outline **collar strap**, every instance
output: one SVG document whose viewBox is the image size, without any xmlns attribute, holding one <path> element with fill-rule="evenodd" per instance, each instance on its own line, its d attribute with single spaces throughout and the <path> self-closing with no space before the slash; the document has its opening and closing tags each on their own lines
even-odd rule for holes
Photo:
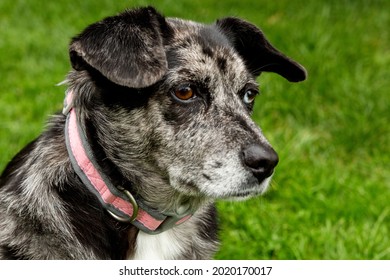
<svg viewBox="0 0 390 280">
<path fill-rule="evenodd" d="M 175 213 L 163 214 L 147 206 L 140 199 L 136 200 L 131 193 L 120 186 L 114 186 L 107 176 L 102 172 L 101 168 L 98 164 L 89 144 L 86 138 L 86 134 L 77 119 L 76 109 L 73 106 L 73 91 L 67 93 L 64 105 L 63 114 L 67 116 L 65 130 L 66 145 L 73 168 L 83 183 L 98 199 L 103 206 L 113 218 L 121 222 L 128 222 L 145 232 L 151 234 L 157 234 L 182 223 L 193 215 L 188 210 L 181 213 Z"/>
</svg>

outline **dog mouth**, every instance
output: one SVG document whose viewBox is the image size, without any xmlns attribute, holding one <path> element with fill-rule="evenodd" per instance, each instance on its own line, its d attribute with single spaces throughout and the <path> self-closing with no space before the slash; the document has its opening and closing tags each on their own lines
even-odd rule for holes
<svg viewBox="0 0 390 280">
<path fill-rule="evenodd" d="M 225 196 L 218 197 L 218 199 L 224 200 L 228 200 L 239 201 L 248 199 L 262 194 L 262 192 L 260 191 L 243 191 L 241 192 L 236 192 L 224 195 Z"/>
<path fill-rule="evenodd" d="M 262 195 L 267 191 L 272 175 L 265 179 L 260 183 L 256 178 L 252 177 L 245 181 L 236 185 L 226 184 L 226 182 L 220 182 L 216 183 L 215 181 L 211 183 L 200 180 L 197 182 L 190 180 L 178 179 L 180 180 L 171 180 L 171 186 L 181 193 L 191 196 L 208 197 L 213 199 L 230 200 L 245 200 L 253 197 Z"/>
<path fill-rule="evenodd" d="M 227 200 L 245 200 L 254 197 L 263 195 L 267 190 L 269 186 L 270 182 L 272 176 L 268 177 L 264 181 L 259 184 L 255 184 L 254 186 L 250 187 L 247 186 L 241 189 L 239 189 L 228 194 L 222 197 L 220 197 L 220 199 Z"/>
</svg>

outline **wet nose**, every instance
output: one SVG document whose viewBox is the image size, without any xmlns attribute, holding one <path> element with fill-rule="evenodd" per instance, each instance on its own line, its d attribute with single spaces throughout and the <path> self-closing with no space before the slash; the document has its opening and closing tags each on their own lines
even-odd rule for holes
<svg viewBox="0 0 390 280">
<path fill-rule="evenodd" d="M 271 147 L 257 144 L 251 144 L 251 145 L 244 147 L 242 151 L 243 161 L 244 165 L 251 170 L 253 174 L 260 182 L 272 175 L 273 171 L 279 160 L 278 155 Z"/>
</svg>

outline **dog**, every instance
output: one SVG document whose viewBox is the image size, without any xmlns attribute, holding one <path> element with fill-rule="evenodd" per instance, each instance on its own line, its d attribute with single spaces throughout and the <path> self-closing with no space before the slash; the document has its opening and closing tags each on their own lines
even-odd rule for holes
<svg viewBox="0 0 390 280">
<path fill-rule="evenodd" d="M 19 152 L 7 165 L 0 180 L 0 259 L 212 259 L 219 246 L 215 201 L 219 199 L 241 200 L 262 194 L 266 190 L 278 161 L 278 156 L 250 116 L 259 91 L 256 79 L 262 72 L 274 72 L 292 82 L 304 81 L 307 74 L 303 67 L 274 48 L 257 27 L 241 19 L 230 17 L 223 18 L 210 25 L 174 18 L 166 18 L 152 7 L 143 7 L 125 11 L 91 25 L 71 40 L 69 51 L 72 68 L 66 79 L 67 88 L 64 109 L 52 117 L 43 133 Z"/>
</svg>

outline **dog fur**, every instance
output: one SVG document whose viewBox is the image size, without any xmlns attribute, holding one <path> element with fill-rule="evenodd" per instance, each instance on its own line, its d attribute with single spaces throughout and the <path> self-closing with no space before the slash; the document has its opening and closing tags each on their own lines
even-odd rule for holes
<svg viewBox="0 0 390 280">
<path fill-rule="evenodd" d="M 86 188 L 73 170 L 65 144 L 64 131 L 66 116 L 60 113 L 51 118 L 45 131 L 16 155 L 3 171 L 0 181 L 0 259 L 210 259 L 218 248 L 217 219 L 214 203 L 216 199 L 245 199 L 263 193 L 268 185 L 278 158 L 260 130 L 250 117 L 257 88 L 256 77 L 263 72 L 275 72 L 293 82 L 304 80 L 306 76 L 304 68 L 272 47 L 258 28 L 248 22 L 235 18 L 223 18 L 210 26 L 181 19 L 166 18 L 151 7 L 129 10 L 91 25 L 72 40 L 69 50 L 72 68 L 67 78 L 68 90 L 74 93 L 74 107 L 78 109 L 78 118 L 84 129 L 94 154 L 105 173 L 115 185 L 120 185 L 142 199 L 150 207 L 159 211 L 175 211 L 184 205 L 194 210 L 195 214 L 186 222 L 158 235 L 150 235 L 139 230 L 131 224 L 118 222 L 109 215 L 94 195 Z M 188 100 L 180 100 L 174 93 L 183 89 L 192 89 L 194 96 Z"/>
</svg>

